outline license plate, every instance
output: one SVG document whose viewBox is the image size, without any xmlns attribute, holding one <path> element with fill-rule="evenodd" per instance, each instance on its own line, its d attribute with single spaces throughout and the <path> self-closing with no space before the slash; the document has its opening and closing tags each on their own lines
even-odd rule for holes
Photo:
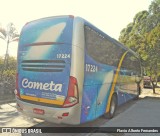
<svg viewBox="0 0 160 136">
<path fill-rule="evenodd" d="M 36 114 L 44 115 L 45 113 L 45 111 L 41 109 L 35 108 L 34 107 L 33 112 Z"/>
</svg>

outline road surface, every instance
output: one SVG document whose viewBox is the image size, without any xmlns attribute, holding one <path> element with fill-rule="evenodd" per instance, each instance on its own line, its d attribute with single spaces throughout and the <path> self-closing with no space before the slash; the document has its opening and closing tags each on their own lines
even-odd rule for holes
<svg viewBox="0 0 160 136">
<path fill-rule="evenodd" d="M 135 101 L 133 100 L 128 103 L 123 105 L 119 107 L 114 118 L 110 120 L 107 120 L 102 117 L 99 118 L 94 121 L 84 124 L 78 126 L 81 127 L 89 127 L 87 126 L 94 127 L 160 127 L 160 88 L 156 89 L 156 94 L 153 94 L 151 89 L 144 89 L 142 94 L 140 97 L 140 99 Z M 0 114 L 0 127 L 13 127 L 11 126 L 18 127 L 29 127 L 33 126 L 42 127 L 54 127 L 56 126 L 63 127 L 70 126 L 68 125 L 59 125 L 52 123 L 46 122 L 42 122 L 44 121 L 29 118 L 22 115 L 16 111 L 15 107 L 15 103 L 11 103 L 13 104 L 9 104 L 1 105 Z M 74 134 L 62 134 L 58 133 L 60 134 L 41 134 L 40 136 L 45 135 L 43 136 L 59 135 L 57 136 L 70 135 L 82 136 L 85 135 L 90 136 L 94 135 L 101 136 L 121 136 L 144 135 L 144 134 L 136 133 L 138 134 L 130 133 L 125 133 L 109 134 L 103 133 L 99 134 L 95 133 L 86 134 L 82 133 Z M 29 134 L 23 134 L 23 136 L 30 136 Z M 145 133 L 145 135 L 146 136 L 151 135 L 153 134 L 149 134 Z M 14 136 L 19 136 L 22 134 L 20 134 L 15 135 L 14 133 Z M 155 133 L 154 135 L 160 135 L 160 133 L 158 134 Z M 7 136 L 9 135 L 4 135 L 4 134 L 2 135 Z M 31 136 L 34 136 L 33 133 Z"/>
</svg>

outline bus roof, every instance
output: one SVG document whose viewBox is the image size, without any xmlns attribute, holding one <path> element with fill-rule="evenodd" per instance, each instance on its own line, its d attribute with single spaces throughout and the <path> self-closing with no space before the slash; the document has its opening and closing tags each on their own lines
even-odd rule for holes
<svg viewBox="0 0 160 136">
<path fill-rule="evenodd" d="M 59 16 L 54 16 L 42 18 L 31 21 L 26 23 L 26 24 L 36 21 L 44 19 L 55 18 L 62 18 L 66 17 L 75 19 L 76 18 L 80 20 L 85 24 L 91 27 L 96 31 L 101 34 L 111 42 L 117 45 L 118 46 L 119 46 L 125 50 L 127 50 L 133 54 L 137 57 L 139 58 L 139 55 L 132 50 L 128 47 L 116 40 L 108 35 L 98 28 L 83 18 L 79 17 L 80 16 L 68 15 L 61 15 Z"/>
<path fill-rule="evenodd" d="M 61 15 L 59 16 L 53 16 L 41 18 L 30 21 L 26 23 L 26 24 L 36 21 L 45 19 L 56 18 L 66 18 L 64 17 L 69 18 L 74 18 L 74 16 L 72 15 Z"/>
</svg>

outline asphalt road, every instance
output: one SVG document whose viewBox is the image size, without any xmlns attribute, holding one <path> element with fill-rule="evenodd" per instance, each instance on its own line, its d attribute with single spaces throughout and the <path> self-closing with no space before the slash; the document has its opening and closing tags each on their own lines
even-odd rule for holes
<svg viewBox="0 0 160 136">
<path fill-rule="evenodd" d="M 80 125 L 78 126 L 81 127 L 89 127 L 87 126 L 94 127 L 160 127 L 160 88 L 156 89 L 156 94 L 153 94 L 151 89 L 143 89 L 143 92 L 140 99 L 135 101 L 136 100 L 133 100 L 121 106 L 117 109 L 116 115 L 113 119 L 107 120 L 102 117 L 99 118 L 94 121 Z M 53 127 L 57 126 L 62 127 L 68 127 L 68 125 L 59 125 L 52 123 L 47 122 L 43 122 L 39 120 L 33 120 L 29 118 L 25 117 L 18 113 L 14 107 L 14 103 L 9 105 L 2 105 L 0 111 L 0 127 L 20 126 L 27 127 L 33 126 L 36 127 Z M 23 136 L 51 136 L 55 135 L 62 136 L 70 136 L 74 135 L 79 136 L 90 136 L 94 135 L 99 136 L 130 136 L 134 135 L 139 136 L 143 135 L 146 136 L 151 135 L 160 136 L 160 132 L 159 134 L 153 133 L 155 134 L 147 133 L 118 133 L 112 134 L 114 133 L 108 133 L 110 134 L 103 132 L 105 133 L 88 133 L 90 134 L 80 133 L 73 134 L 69 133 L 65 134 L 64 133 L 52 134 L 23 134 Z M 21 134 L 17 135 L 18 136 Z"/>
</svg>

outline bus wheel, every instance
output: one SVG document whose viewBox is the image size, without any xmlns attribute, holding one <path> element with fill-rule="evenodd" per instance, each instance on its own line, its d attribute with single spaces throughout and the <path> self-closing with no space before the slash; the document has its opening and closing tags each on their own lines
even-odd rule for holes
<svg viewBox="0 0 160 136">
<path fill-rule="evenodd" d="M 117 96 L 114 94 L 112 97 L 111 101 L 110 106 L 109 112 L 104 114 L 104 117 L 108 119 L 114 118 L 112 117 L 114 116 L 117 106 Z"/>
</svg>

